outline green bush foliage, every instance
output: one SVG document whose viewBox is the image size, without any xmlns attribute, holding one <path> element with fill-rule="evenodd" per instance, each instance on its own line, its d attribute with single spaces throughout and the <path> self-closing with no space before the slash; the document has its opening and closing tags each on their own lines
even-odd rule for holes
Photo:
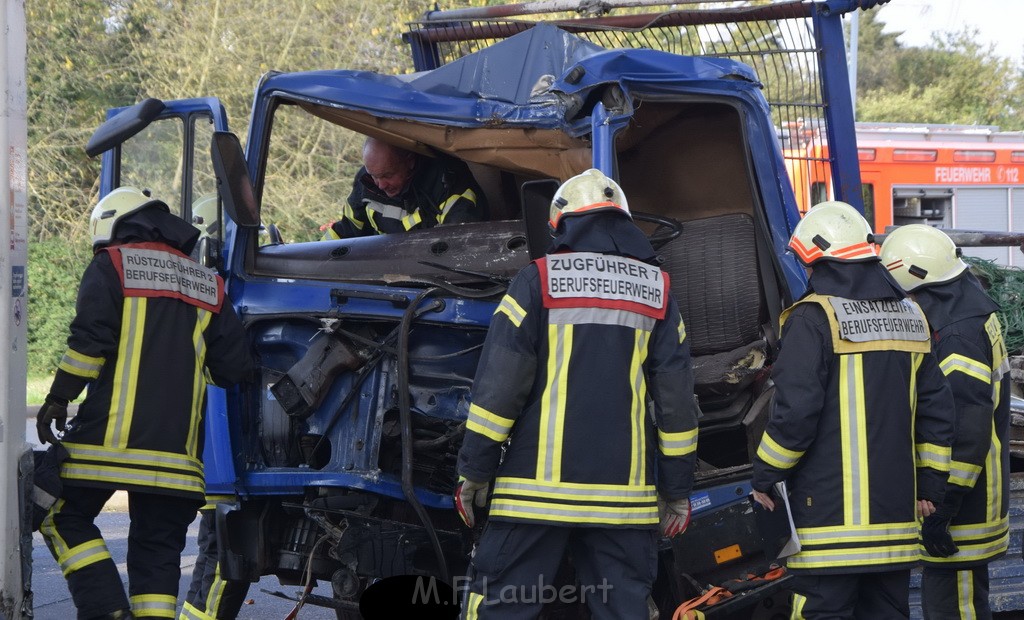
<svg viewBox="0 0 1024 620">
<path fill-rule="evenodd" d="M 37 241 L 29 243 L 28 278 L 28 375 L 51 374 L 65 351 L 69 325 L 74 316 L 79 281 L 91 257 L 91 247 L 88 239 L 80 238 L 71 241 L 59 238 L 52 238 L 46 241 Z"/>
</svg>

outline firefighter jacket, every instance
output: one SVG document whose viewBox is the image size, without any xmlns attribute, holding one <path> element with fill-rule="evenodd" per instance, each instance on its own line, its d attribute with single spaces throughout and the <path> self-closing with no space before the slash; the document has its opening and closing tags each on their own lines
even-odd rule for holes
<svg viewBox="0 0 1024 620">
<path fill-rule="evenodd" d="M 1009 422 L 1010 388 L 1009 367 L 1002 329 L 995 312 L 999 307 L 984 291 L 975 277 L 967 271 L 952 282 L 919 288 L 914 296 L 925 311 L 934 334 L 934 347 L 940 368 L 950 384 L 956 408 L 957 432 L 953 446 L 951 468 L 944 502 L 953 513 L 950 532 L 960 550 L 946 559 L 924 555 L 923 559 L 932 566 L 953 569 L 963 569 L 987 563 L 1005 553 L 1009 543 Z"/>
<path fill-rule="evenodd" d="M 204 490 L 202 451 L 204 443 L 203 406 L 207 374 L 217 385 L 228 386 L 246 378 L 252 366 L 247 340 L 240 322 L 225 295 L 220 277 L 186 257 L 199 232 L 181 219 L 151 207 L 125 217 L 117 226 L 114 243 L 98 250 L 82 277 L 67 350 L 60 363 L 50 394 L 72 401 L 88 383 L 90 390 L 61 440 L 70 455 L 60 471 L 64 484 L 141 491 L 203 499 Z"/>
<path fill-rule="evenodd" d="M 377 187 L 364 167 L 357 173 L 352 190 L 343 209 L 343 217 L 327 229 L 324 239 L 335 239 L 406 231 L 438 225 L 486 220 L 488 216 L 487 202 L 478 184 L 465 163 L 455 159 L 418 156 L 408 187 L 399 195 L 390 197 Z"/>
<path fill-rule="evenodd" d="M 459 457 L 459 475 L 475 481 L 494 481 L 489 519 L 569 526 L 656 528 L 658 521 L 657 493 L 667 500 L 689 497 L 698 442 L 689 347 L 678 307 L 670 295 L 667 274 L 653 264 L 654 250 L 630 220 L 617 214 L 595 213 L 564 219 L 552 253 L 519 272 L 495 312 L 474 381 L 466 435 Z M 598 251 L 628 250 L 627 256 Z M 566 240 L 578 241 L 576 250 L 566 245 Z"/>
<path fill-rule="evenodd" d="M 923 311 L 900 290 L 877 261 L 865 263 L 820 263 L 814 266 L 808 294 L 783 313 L 781 350 L 771 372 L 777 390 L 770 418 L 754 459 L 753 489 L 765 492 L 775 483 L 786 479 L 793 519 L 802 548 L 787 560 L 789 569 L 820 573 L 850 573 L 895 570 L 912 567 L 919 559 L 916 498 L 939 501 L 948 474 L 954 415 L 950 392 L 931 351 L 930 332 Z"/>
</svg>

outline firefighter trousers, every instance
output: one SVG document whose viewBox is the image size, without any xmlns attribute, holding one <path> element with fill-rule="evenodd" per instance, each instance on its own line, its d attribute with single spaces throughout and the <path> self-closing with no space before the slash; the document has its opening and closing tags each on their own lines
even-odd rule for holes
<svg viewBox="0 0 1024 620">
<path fill-rule="evenodd" d="M 215 523 L 215 510 L 207 509 L 200 512 L 201 518 L 198 536 L 198 554 L 191 582 L 178 620 L 234 620 L 238 614 L 249 588 L 250 583 L 246 581 L 226 581 L 221 576 L 218 558 L 218 547 Z"/>
<path fill-rule="evenodd" d="M 181 497 L 134 491 L 128 491 L 130 521 L 126 557 L 129 591 L 126 595 L 119 572 L 94 521 L 114 490 L 69 485 L 65 482 L 61 497 L 49 512 L 40 529 L 51 552 L 64 574 L 80 620 L 84 620 L 130 608 L 136 617 L 174 618 L 180 577 L 180 560 L 189 526 L 202 502 Z"/>
<path fill-rule="evenodd" d="M 648 600 L 657 572 L 657 530 L 639 529 L 555 526 L 490 521 L 482 534 L 472 561 L 470 586 L 464 597 L 461 617 L 466 620 L 537 617 L 545 604 L 559 607 L 587 605 L 593 620 L 617 620 L 648 617 Z M 576 581 L 557 579 L 566 550 L 575 571 Z"/>
<path fill-rule="evenodd" d="M 909 597 L 910 569 L 896 571 L 864 573 L 818 575 L 792 571 L 793 608 L 792 615 L 793 620 L 896 620 L 909 618 Z"/>
<path fill-rule="evenodd" d="M 922 570 L 922 608 L 925 620 L 992 620 L 992 613 L 989 603 L 989 581 L 988 564 L 977 567 L 957 570 L 953 569 L 935 568 L 927 564 Z"/>
</svg>

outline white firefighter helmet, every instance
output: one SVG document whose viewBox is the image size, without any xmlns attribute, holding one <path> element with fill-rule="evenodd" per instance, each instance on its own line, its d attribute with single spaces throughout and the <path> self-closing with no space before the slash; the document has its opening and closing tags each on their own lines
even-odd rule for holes
<svg viewBox="0 0 1024 620">
<path fill-rule="evenodd" d="M 895 280 L 907 291 L 913 291 L 923 286 L 947 282 L 958 276 L 967 269 L 967 264 L 961 259 L 959 250 L 954 243 L 944 232 L 931 226 L 920 224 L 913 224 L 900 227 L 887 236 L 881 248 L 881 260 Z"/>
<path fill-rule="evenodd" d="M 877 259 L 877 254 L 871 239 L 872 232 L 866 220 L 856 209 L 847 203 L 836 201 L 827 201 L 812 207 L 797 225 L 789 242 L 789 246 L 806 266 L 821 260 L 828 260 L 844 262 L 860 262 Z"/>
<path fill-rule="evenodd" d="M 578 215 L 602 211 L 614 210 L 631 218 L 626 198 L 620 186 L 597 169 L 592 168 L 567 180 L 558 188 L 551 202 L 549 224 L 552 231 L 556 230 L 562 217 L 572 215 Z"/>
<path fill-rule="evenodd" d="M 168 206 L 162 201 L 151 197 L 149 190 L 142 190 L 129 186 L 123 186 L 115 189 L 106 195 L 92 210 L 89 227 L 94 248 L 100 245 L 108 244 L 113 238 L 117 224 L 125 217 L 130 214 L 151 206 L 155 206 L 169 212 Z"/>
<path fill-rule="evenodd" d="M 214 193 L 203 195 L 193 203 L 191 223 L 195 227 L 200 231 L 201 237 L 215 236 L 219 223 L 219 213 L 217 199 L 217 195 Z"/>
</svg>

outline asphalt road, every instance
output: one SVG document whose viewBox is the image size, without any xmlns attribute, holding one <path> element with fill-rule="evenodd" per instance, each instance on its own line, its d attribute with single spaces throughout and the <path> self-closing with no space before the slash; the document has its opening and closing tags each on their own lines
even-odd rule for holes
<svg viewBox="0 0 1024 620">
<path fill-rule="evenodd" d="M 46 546 L 40 533 L 33 534 L 31 587 L 33 594 L 33 612 L 37 620 L 67 620 L 76 617 L 76 611 L 64 578 L 58 566 Z M 268 593 L 281 592 L 294 598 L 301 592 L 299 586 L 281 586 L 276 577 L 269 576 L 251 585 L 247 598 L 238 616 L 239 620 L 263 620 L 284 619 L 295 606 L 295 602 Z M 122 492 L 116 492 L 96 521 L 103 534 L 109 551 L 117 564 L 127 591 L 127 575 L 125 563 L 129 522 L 127 495 Z M 188 589 L 197 553 L 197 538 L 199 518 L 190 527 L 181 562 L 182 575 L 179 586 L 179 608 Z M 333 610 L 306 605 L 296 615 L 299 620 L 321 620 L 337 618 Z M 38 447 L 39 443 L 35 428 L 35 413 L 39 407 L 30 407 L 26 424 L 26 441 Z M 320 583 L 312 592 L 324 596 L 331 596 L 330 583 Z"/>
</svg>

